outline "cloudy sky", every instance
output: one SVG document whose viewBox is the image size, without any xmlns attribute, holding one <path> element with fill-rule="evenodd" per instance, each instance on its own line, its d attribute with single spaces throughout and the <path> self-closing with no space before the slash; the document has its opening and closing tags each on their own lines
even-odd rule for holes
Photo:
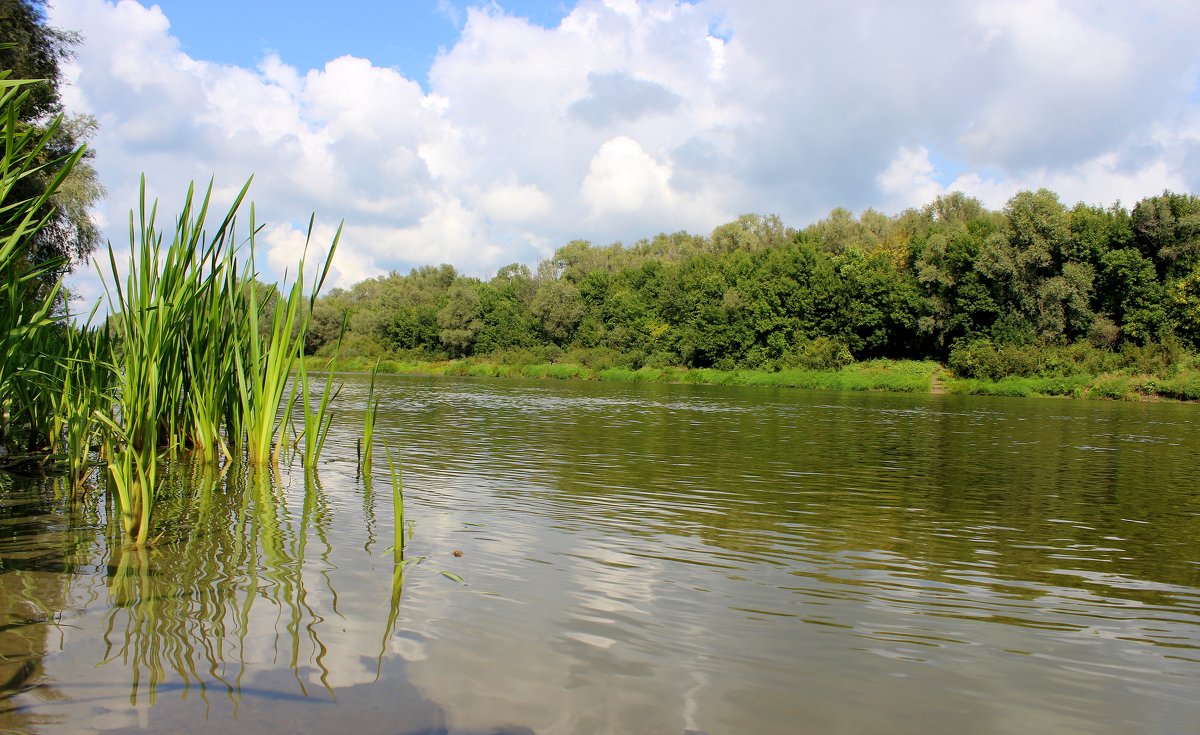
<svg viewBox="0 0 1200 735">
<path fill-rule="evenodd" d="M 391 270 L 447 262 L 470 274 L 487 275 L 509 262 L 535 263 L 572 239 L 629 243 L 665 230 L 704 233 L 744 212 L 773 213 L 798 227 L 820 218 L 835 206 L 897 212 L 958 188 L 998 208 L 1017 190 L 1047 186 L 1069 203 L 1131 203 L 1164 190 L 1200 192 L 1200 4 L 1192 0 L 953 0 L 937 1 L 617 0 L 464 2 L 460 0 L 288 2 L 53 0 L 50 24 L 82 33 L 65 98 L 69 111 L 96 116 L 95 164 L 110 194 L 97 213 L 114 245 L 124 245 L 141 172 L 167 212 L 175 211 L 188 182 L 212 180 L 225 198 L 250 176 L 270 267 L 281 273 L 298 255 L 310 213 L 316 212 L 319 242 L 346 221 L 334 276 L 340 286 Z"/>
</svg>

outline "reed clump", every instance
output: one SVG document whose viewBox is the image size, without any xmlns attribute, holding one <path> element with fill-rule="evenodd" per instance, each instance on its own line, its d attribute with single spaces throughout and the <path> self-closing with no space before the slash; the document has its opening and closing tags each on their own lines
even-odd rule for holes
<svg viewBox="0 0 1200 735">
<path fill-rule="evenodd" d="M 49 219 L 52 197 L 84 152 L 82 148 L 63 158 L 48 160 L 44 153 L 60 121 L 54 121 L 43 131 L 19 124 L 17 113 L 32 84 L 0 73 L 0 278 L 0 468 L 33 465 L 65 470 L 72 488 L 81 488 L 97 463 L 105 464 L 114 503 L 126 535 L 136 545 L 148 544 L 161 467 L 185 454 L 204 462 L 244 460 L 253 465 L 275 465 L 283 444 L 281 406 L 293 367 L 301 354 L 311 308 L 329 271 L 341 229 L 306 281 L 307 247 L 290 284 L 282 292 L 259 281 L 254 244 L 260 230 L 252 206 L 243 241 L 236 234 L 237 215 L 249 191 L 249 180 L 220 219 L 211 218 L 212 184 L 201 196 L 190 186 L 172 231 L 159 229 L 157 203 L 148 202 L 143 178 L 137 210 L 129 216 L 129 259 L 121 263 L 111 243 L 101 272 L 110 314 L 101 324 L 72 324 L 61 307 L 61 260 L 37 261 L 30 255 L 30 244 Z M 301 385 L 306 414 L 305 466 L 316 464 L 329 423 L 329 406 L 334 394 L 327 385 L 316 411 L 310 411 L 307 374 Z M 34 174 L 50 176 L 45 190 L 36 197 L 20 199 L 18 183 Z"/>
<path fill-rule="evenodd" d="M 248 261 L 240 264 L 235 219 L 251 183 L 247 181 L 211 235 L 206 235 L 213 185 L 199 198 L 190 186 L 168 246 L 156 225 L 157 204 L 147 205 L 143 178 L 137 217 L 130 219 L 130 257 L 123 279 L 113 248 L 109 248 L 109 274 L 102 274 L 115 322 L 120 358 L 113 375 L 118 399 L 110 413 L 99 415 L 108 430 L 108 468 L 127 533 L 138 545 L 146 542 L 160 460 L 188 451 L 200 460 L 243 459 L 252 465 L 276 465 L 283 446 L 284 419 L 280 411 L 291 371 L 300 357 L 311 306 L 328 273 L 341 229 L 331 245 L 308 292 L 303 257 L 285 297 L 259 282 L 255 261 L 255 240 L 259 230 L 252 205 L 247 239 Z M 329 389 L 323 393 L 316 418 L 309 419 L 309 383 L 302 369 L 301 381 L 306 419 L 305 467 L 314 465 L 328 428 Z"/>
<path fill-rule="evenodd" d="M 17 112 L 29 98 L 32 81 L 11 79 L 8 71 L 0 72 L 0 191 L 0 467 L 42 462 L 57 449 L 56 440 L 63 377 L 59 365 L 64 354 L 63 333 L 69 330 L 57 308 L 61 299 L 61 279 L 54 276 L 65 265 L 62 259 L 39 260 L 30 253 L 31 242 L 49 221 L 51 199 L 85 151 L 81 148 L 66 156 L 52 159 L 46 151 L 62 121 L 60 116 L 41 129 L 21 124 Z M 31 177 L 48 177 L 47 185 L 38 196 L 21 198 L 21 183 Z"/>
<path fill-rule="evenodd" d="M 173 227 L 160 228 L 157 201 L 149 201 L 143 176 L 136 209 L 130 214 L 128 259 L 110 244 L 100 272 L 107 300 L 108 317 L 97 323 L 98 306 L 82 325 L 67 318 L 59 274 L 67 264 L 62 259 L 37 261 L 30 244 L 51 218 L 53 198 L 85 150 L 52 159 L 46 152 L 61 119 L 39 129 L 19 123 L 18 110 L 29 97 L 32 81 L 9 79 L 9 72 L 0 71 L 0 340 L 0 468 L 62 472 L 73 492 L 81 492 L 100 465 L 124 536 L 138 548 L 151 542 L 154 503 L 161 495 L 165 468 L 184 460 L 213 466 L 245 463 L 269 474 L 277 470 L 292 412 L 300 401 L 304 469 L 315 468 L 328 434 L 339 389 L 335 387 L 336 355 L 325 365 L 325 384 L 318 390 L 302 358 L 311 312 L 328 275 L 341 235 L 341 226 L 322 255 L 309 257 L 314 218 L 310 220 L 304 253 L 281 287 L 261 283 L 255 255 L 260 229 L 253 204 L 249 205 L 248 227 L 238 228 L 239 215 L 251 184 L 248 180 L 221 215 L 214 215 L 212 182 L 202 193 L 190 185 Z M 364 427 L 366 472 L 370 471 L 376 403 L 372 387 Z M 33 198 L 21 198 L 19 183 L 35 175 L 47 185 Z"/>
</svg>

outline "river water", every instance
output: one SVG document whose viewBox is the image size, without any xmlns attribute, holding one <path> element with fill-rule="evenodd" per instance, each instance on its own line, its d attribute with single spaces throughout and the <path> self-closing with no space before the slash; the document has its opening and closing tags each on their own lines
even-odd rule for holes
<svg viewBox="0 0 1200 735">
<path fill-rule="evenodd" d="M 1200 406 L 576 382 L 382 378 L 374 469 L 359 479 L 355 458 L 368 385 L 361 377 L 345 376 L 332 431 L 316 476 L 285 461 L 279 474 L 178 466 L 155 519 L 163 534 L 148 552 L 122 548 L 102 499 L 69 505 L 50 483 L 5 479 L 0 487 L 0 732 L 317 732 L 499 735 L 575 733 L 1200 733 Z M 403 458 L 406 564 L 397 565 L 391 483 L 384 446 Z"/>
</svg>

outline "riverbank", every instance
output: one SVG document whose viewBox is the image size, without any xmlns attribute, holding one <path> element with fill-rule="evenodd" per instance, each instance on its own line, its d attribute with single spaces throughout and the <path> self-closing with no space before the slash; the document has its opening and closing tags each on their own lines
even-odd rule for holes
<svg viewBox="0 0 1200 735">
<path fill-rule="evenodd" d="M 1200 400 L 1200 370 L 1181 370 L 1172 375 L 1154 375 L 1124 372 L 1047 377 L 1008 377 L 996 380 L 958 378 L 942 364 L 931 361 L 897 360 L 868 360 L 829 370 L 740 370 L 692 369 L 681 367 L 628 369 L 617 367 L 594 367 L 570 363 L 511 364 L 478 358 L 456 360 L 424 361 L 380 359 L 379 373 L 440 376 L 496 377 L 535 379 L 583 380 L 778 387 L 833 390 L 1008 396 L 1013 397 L 1060 397 L 1107 400 Z M 366 372 L 374 368 L 375 359 L 347 358 L 338 361 L 339 371 Z M 308 358 L 310 369 L 322 369 L 328 364 L 325 358 Z"/>
</svg>

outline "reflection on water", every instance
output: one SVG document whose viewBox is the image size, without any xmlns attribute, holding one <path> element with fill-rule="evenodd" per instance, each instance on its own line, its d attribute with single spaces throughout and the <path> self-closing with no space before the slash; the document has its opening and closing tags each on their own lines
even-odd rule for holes
<svg viewBox="0 0 1200 735">
<path fill-rule="evenodd" d="M 181 468 L 172 475 L 161 542 L 147 552 L 123 548 L 104 503 L 69 507 L 44 483 L 4 488 L 0 503 L 0 731 L 61 732 L 136 730 L 457 733 L 1094 732 L 1200 732 L 1200 503 L 1194 465 L 1200 434 L 1195 406 L 815 393 L 710 387 L 381 379 L 378 442 L 403 449 L 412 535 L 408 573 L 395 551 L 389 474 L 357 479 L 353 457 L 368 383 L 350 377 L 318 477 L 285 468 L 277 477 L 236 468 Z"/>
<path fill-rule="evenodd" d="M 347 640 L 349 623 L 333 579 L 332 512 L 318 475 L 303 474 L 293 489 L 276 472 L 181 464 L 169 474 L 161 518 L 168 522 L 158 542 L 149 549 L 128 546 L 108 509 L 71 504 L 35 483 L 25 489 L 7 487 L 3 518 L 6 530 L 0 566 L 0 693 L 0 731 L 109 730 L 152 723 L 163 692 L 184 701 L 198 697 L 203 717 L 239 719 L 242 700 L 250 697 L 278 702 L 337 701 L 336 688 L 368 680 L 362 645 L 368 635 L 374 642 L 373 682 L 381 671 L 384 649 L 397 621 L 404 567 L 403 549 L 389 549 L 378 567 L 391 566 L 391 592 L 371 600 L 381 613 L 355 620 L 355 636 Z M 45 667 L 61 658 L 68 668 L 62 675 Z M 337 665 L 349 656 L 354 666 Z M 258 683 L 268 673 L 271 684 Z"/>
</svg>

